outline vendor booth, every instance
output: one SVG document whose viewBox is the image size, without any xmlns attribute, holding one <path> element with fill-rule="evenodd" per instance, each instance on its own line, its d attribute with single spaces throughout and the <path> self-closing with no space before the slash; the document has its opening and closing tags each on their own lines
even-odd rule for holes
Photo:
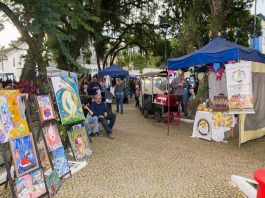
<svg viewBox="0 0 265 198">
<path fill-rule="evenodd" d="M 192 136 L 205 139 L 220 141 L 224 140 L 227 133 L 233 131 L 236 121 L 235 115 L 239 115 L 239 144 L 246 142 L 253 139 L 259 138 L 265 135 L 265 111 L 263 101 L 265 101 L 265 95 L 264 91 L 265 85 L 265 55 L 254 49 L 249 48 L 233 43 L 221 38 L 216 38 L 200 49 L 190 54 L 181 57 L 168 60 L 168 70 L 176 70 L 193 66 L 211 65 L 212 72 L 208 73 L 209 94 L 210 108 L 209 107 L 208 101 L 204 104 L 199 105 L 196 113 L 193 132 Z M 225 69 L 220 66 L 225 63 Z"/>
<path fill-rule="evenodd" d="M 107 84 L 110 85 L 110 90 L 113 94 L 114 96 L 114 90 L 115 90 L 114 86 L 117 85 L 113 83 L 112 79 L 114 79 L 114 83 L 115 82 L 115 78 L 124 78 L 125 80 L 126 89 L 126 93 L 124 99 L 124 103 L 128 103 L 128 98 L 129 92 L 126 80 L 126 76 L 127 77 L 129 76 L 129 72 L 121 68 L 117 65 L 114 64 L 109 67 L 105 69 L 98 72 L 98 76 L 102 77 L 106 76 L 110 77 L 107 80 Z"/>
<path fill-rule="evenodd" d="M 125 70 L 114 64 L 109 67 L 105 69 L 98 72 L 98 76 L 109 76 L 115 78 L 119 77 L 120 78 L 124 78 L 128 76 L 129 74 L 129 72 Z"/>
</svg>

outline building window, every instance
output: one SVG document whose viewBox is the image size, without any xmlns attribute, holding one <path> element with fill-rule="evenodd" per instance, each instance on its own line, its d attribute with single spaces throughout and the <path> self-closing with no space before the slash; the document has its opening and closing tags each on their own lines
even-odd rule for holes
<svg viewBox="0 0 265 198">
<path fill-rule="evenodd" d="M 15 60 L 15 56 L 13 59 L 13 67 L 17 66 L 16 65 Z"/>
</svg>

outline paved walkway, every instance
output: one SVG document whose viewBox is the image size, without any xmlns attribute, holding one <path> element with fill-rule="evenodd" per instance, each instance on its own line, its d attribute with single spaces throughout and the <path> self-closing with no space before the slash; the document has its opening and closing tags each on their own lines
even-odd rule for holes
<svg viewBox="0 0 265 198">
<path fill-rule="evenodd" d="M 128 197 L 182 197 L 186 198 L 193 197 L 200 197 L 204 198 L 211 197 L 244 197 L 241 193 L 229 183 L 231 174 L 235 174 L 251 178 L 255 169 L 265 166 L 265 145 L 264 138 L 244 144 L 241 149 L 238 150 L 237 139 L 232 140 L 227 143 L 222 143 L 212 142 L 191 138 L 192 129 L 192 125 L 188 124 L 181 124 L 181 126 L 170 126 L 170 136 L 167 136 L 167 126 L 161 123 L 157 123 L 151 118 L 145 119 L 133 105 L 126 105 L 124 115 L 117 114 L 117 122 L 114 128 L 114 134 L 115 138 L 111 140 L 105 137 L 101 137 L 93 138 L 95 154 L 89 160 L 88 166 L 64 181 L 63 185 L 56 197 L 66 198 L 87 197 L 108 197 L 112 198 L 119 197 L 123 198 Z M 4 192 L 0 190 L 0 194 Z"/>
</svg>

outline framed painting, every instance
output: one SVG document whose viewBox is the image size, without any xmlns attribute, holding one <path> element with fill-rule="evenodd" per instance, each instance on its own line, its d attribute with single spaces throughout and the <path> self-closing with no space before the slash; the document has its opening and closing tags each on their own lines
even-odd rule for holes
<svg viewBox="0 0 265 198">
<path fill-rule="evenodd" d="M 67 158 L 66 157 L 64 148 L 63 146 L 58 148 L 52 152 L 53 154 L 53 164 L 59 176 L 60 177 L 61 177 L 68 173 L 69 171 L 70 173 L 70 169 Z"/>
<path fill-rule="evenodd" d="M 14 166 L 17 177 L 19 177 L 28 173 L 38 168 L 39 166 L 35 148 L 33 140 L 32 134 L 28 134 L 30 135 L 26 135 L 16 138 L 14 138 L 9 140 Z"/>
<path fill-rule="evenodd" d="M 35 96 L 35 99 L 38 107 L 39 113 L 40 122 L 43 123 L 47 121 L 54 120 L 56 120 L 56 115 L 53 107 L 51 98 L 49 94 L 41 94 L 43 95 L 39 95 Z"/>
<path fill-rule="evenodd" d="M 8 104 L 6 96 L 5 96 L 0 93 L 0 144 L 8 142 L 8 139 L 10 131 L 13 129 L 13 122 L 11 113 L 10 113 Z"/>
<path fill-rule="evenodd" d="M 61 185 L 60 179 L 58 174 L 56 170 L 54 169 L 50 175 L 45 178 L 46 183 L 49 194 L 49 198 L 53 198 L 56 194 L 59 189 L 60 189 Z"/>
<path fill-rule="evenodd" d="M 87 159 L 91 154 L 92 156 L 92 151 L 91 147 L 86 131 L 84 127 L 80 127 L 82 128 L 77 128 L 72 131 L 68 131 L 68 135 L 72 150 L 73 150 L 73 153 L 76 160 L 80 160 Z"/>
<path fill-rule="evenodd" d="M 0 95 L 2 99 L 2 103 L 6 103 L 3 99 L 5 96 L 8 106 L 8 112 L 1 117 L 2 120 L 6 120 L 8 115 L 11 114 L 12 120 L 12 127 L 10 127 L 10 120 L 8 121 L 9 123 L 8 124 L 10 128 L 7 130 L 0 132 L 2 134 L 5 132 L 8 136 L 8 138 L 12 138 L 19 137 L 23 135 L 26 135 L 30 133 L 28 125 L 25 114 L 25 106 L 23 102 L 22 101 L 20 94 L 18 90 L 0 90 Z"/>
<path fill-rule="evenodd" d="M 49 157 L 46 150 L 45 144 L 43 140 L 41 140 L 37 145 L 40 159 L 41 163 L 41 164 L 43 168 L 44 173 L 50 169 L 51 169 L 51 165 L 50 162 Z"/>
<path fill-rule="evenodd" d="M 57 125 L 50 125 L 48 126 L 43 128 L 43 132 L 44 136 L 47 146 L 49 152 L 53 151 L 58 148 L 62 146 L 62 144 L 57 127 L 55 126 Z"/>
<path fill-rule="evenodd" d="M 0 90 L 0 143 L 4 143 L 8 141 L 8 138 L 14 136 L 12 137 L 18 136 L 29 133 L 29 129 L 28 129 L 26 120 L 25 111 L 25 106 L 17 90 Z M 14 117 L 14 121 L 16 121 L 14 125 L 13 121 L 13 117 Z M 13 113 L 12 115 L 10 110 L 12 109 Z M 20 122 L 19 118 L 21 118 Z M 17 131 L 14 129 L 18 129 Z M 25 133 L 22 132 L 24 131 Z"/>
<path fill-rule="evenodd" d="M 30 173 L 16 179 L 15 181 L 18 198 L 24 198 L 26 197 L 35 198 L 39 197 L 47 192 L 45 185 L 43 173 L 41 168 Z"/>
<path fill-rule="evenodd" d="M 77 85 L 76 81 L 68 77 L 52 77 L 51 79 L 54 90 L 57 103 L 62 124 L 64 125 L 76 123 L 81 121 L 85 119 L 81 103 Z"/>
</svg>

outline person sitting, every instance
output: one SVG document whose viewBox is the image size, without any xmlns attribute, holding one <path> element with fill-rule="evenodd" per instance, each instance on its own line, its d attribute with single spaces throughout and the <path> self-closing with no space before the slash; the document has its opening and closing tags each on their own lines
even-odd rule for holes
<svg viewBox="0 0 265 198">
<path fill-rule="evenodd" d="M 102 101 L 102 96 L 98 94 L 95 97 L 95 103 L 94 101 L 91 105 L 91 110 L 93 111 L 93 115 L 98 117 L 98 121 L 101 122 L 104 129 L 108 137 L 112 139 L 113 138 L 114 138 L 112 134 L 112 129 L 115 123 L 116 118 L 116 114 L 112 113 L 108 114 L 108 111 L 105 103 L 103 102 Z M 109 124 L 108 122 L 109 119 Z"/>
<path fill-rule="evenodd" d="M 93 113 L 89 106 L 89 102 L 88 99 L 84 99 L 82 106 L 83 106 L 83 110 L 85 115 L 85 119 L 83 123 L 86 129 L 88 136 L 99 136 L 98 119 L 99 118 L 95 116 L 91 116 L 93 115 Z"/>
</svg>

